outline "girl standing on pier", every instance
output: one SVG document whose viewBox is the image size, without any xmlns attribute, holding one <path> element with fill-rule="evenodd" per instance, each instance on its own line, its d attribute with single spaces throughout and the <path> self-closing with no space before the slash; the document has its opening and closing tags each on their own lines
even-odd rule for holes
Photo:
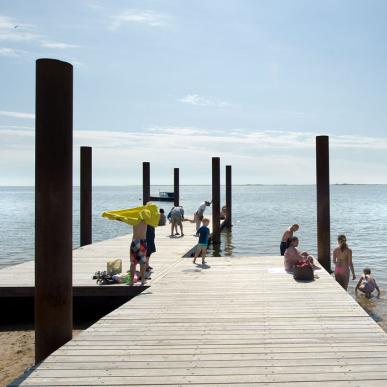
<svg viewBox="0 0 387 387">
<path fill-rule="evenodd" d="M 352 261 L 352 250 L 348 247 L 347 243 L 346 236 L 342 234 L 338 236 L 338 246 L 334 249 L 333 254 L 333 262 L 335 265 L 335 278 L 338 283 L 347 291 L 349 281 L 350 271 L 352 272 L 352 279 L 355 280 L 356 278 Z"/>
</svg>

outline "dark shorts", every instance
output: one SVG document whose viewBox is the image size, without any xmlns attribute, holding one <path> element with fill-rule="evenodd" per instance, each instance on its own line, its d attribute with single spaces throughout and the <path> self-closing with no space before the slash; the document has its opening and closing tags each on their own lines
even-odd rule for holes
<svg viewBox="0 0 387 387">
<path fill-rule="evenodd" d="M 133 264 L 137 264 L 138 262 L 141 266 L 142 265 L 146 263 L 147 245 L 146 240 L 141 239 L 143 240 L 133 240 L 130 247 L 130 262 Z"/>
<path fill-rule="evenodd" d="M 288 243 L 286 242 L 281 242 L 280 247 L 281 256 L 284 256 L 284 254 L 288 246 Z"/>
</svg>

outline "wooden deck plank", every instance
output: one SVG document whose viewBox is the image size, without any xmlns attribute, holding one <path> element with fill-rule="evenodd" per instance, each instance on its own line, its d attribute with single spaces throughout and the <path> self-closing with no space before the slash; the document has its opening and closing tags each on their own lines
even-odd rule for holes
<svg viewBox="0 0 387 387">
<path fill-rule="evenodd" d="M 96 243 L 73 250 L 73 284 L 76 295 L 90 295 L 91 290 L 97 288 L 109 288 L 108 292 L 114 293 L 127 292 L 127 285 L 113 285 L 113 287 L 119 288 L 112 291 L 112 285 L 103 287 L 97 285 L 95 280 L 92 279 L 92 275 L 99 270 L 106 270 L 106 262 L 111 259 L 121 258 L 123 265 L 123 271 L 128 271 L 130 266 L 129 257 L 129 250 L 131 234 Z M 156 244 L 157 252 L 151 255 L 151 264 L 155 270 L 149 283 L 164 275 L 169 270 L 170 266 L 178 262 L 184 254 L 191 250 L 193 246 L 197 243 L 197 239 L 193 236 L 195 229 L 195 225 L 190 222 L 184 222 L 185 234 L 184 238 L 169 238 L 170 226 L 156 227 Z M 19 296 L 32 296 L 34 291 L 34 261 L 30 261 L 0 269 L 0 297 Z M 15 285 L 15 275 L 17 279 L 17 283 Z"/>
<path fill-rule="evenodd" d="M 378 387 L 387 385 L 387 335 L 347 293 L 323 270 L 317 271 L 318 279 L 309 283 L 299 283 L 283 271 L 281 257 L 241 257 L 225 258 L 208 258 L 208 268 L 193 265 L 190 259 L 180 259 L 172 265 L 143 293 L 105 317 L 51 355 L 24 380 L 11 386 L 89 386 L 93 385 L 130 386 L 185 386 L 227 385 L 240 386 L 334 387 L 355 386 Z"/>
</svg>

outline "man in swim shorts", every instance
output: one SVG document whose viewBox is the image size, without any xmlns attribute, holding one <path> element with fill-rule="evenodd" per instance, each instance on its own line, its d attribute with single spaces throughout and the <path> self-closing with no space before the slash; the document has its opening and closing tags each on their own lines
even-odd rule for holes
<svg viewBox="0 0 387 387">
<path fill-rule="evenodd" d="M 130 285 L 134 285 L 134 277 L 136 272 L 136 268 L 137 264 L 140 264 L 141 285 L 145 285 L 145 272 L 147 260 L 146 258 L 147 250 L 146 233 L 147 229 L 147 225 L 143 220 L 137 225 L 133 225 L 133 232 L 132 241 L 130 247 L 130 270 L 131 280 Z"/>
<path fill-rule="evenodd" d="M 286 250 L 290 245 L 290 241 L 293 236 L 293 233 L 299 229 L 299 225 L 298 224 L 294 224 L 288 228 L 283 234 L 280 245 L 280 250 L 281 256 L 284 256 Z"/>
</svg>

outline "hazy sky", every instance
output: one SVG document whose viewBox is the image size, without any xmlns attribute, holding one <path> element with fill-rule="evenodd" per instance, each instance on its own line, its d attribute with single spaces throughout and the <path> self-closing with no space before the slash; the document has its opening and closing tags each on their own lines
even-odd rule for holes
<svg viewBox="0 0 387 387">
<path fill-rule="evenodd" d="M 141 184 L 141 161 L 150 161 L 152 184 L 172 183 L 173 167 L 181 167 L 181 184 L 197 183 L 209 184 L 211 180 L 211 156 L 221 156 L 222 166 L 232 163 L 234 183 L 292 184 L 313 183 L 315 178 L 315 135 L 330 134 L 331 152 L 331 182 L 387 183 L 387 1 L 328 0 L 318 1 L 287 0 L 157 1 L 42 1 L 0 0 L 0 185 L 32 185 L 34 181 L 34 135 L 35 59 L 45 57 L 67 60 L 74 65 L 74 178 L 78 181 L 79 145 L 93 146 L 95 184 Z"/>
</svg>

